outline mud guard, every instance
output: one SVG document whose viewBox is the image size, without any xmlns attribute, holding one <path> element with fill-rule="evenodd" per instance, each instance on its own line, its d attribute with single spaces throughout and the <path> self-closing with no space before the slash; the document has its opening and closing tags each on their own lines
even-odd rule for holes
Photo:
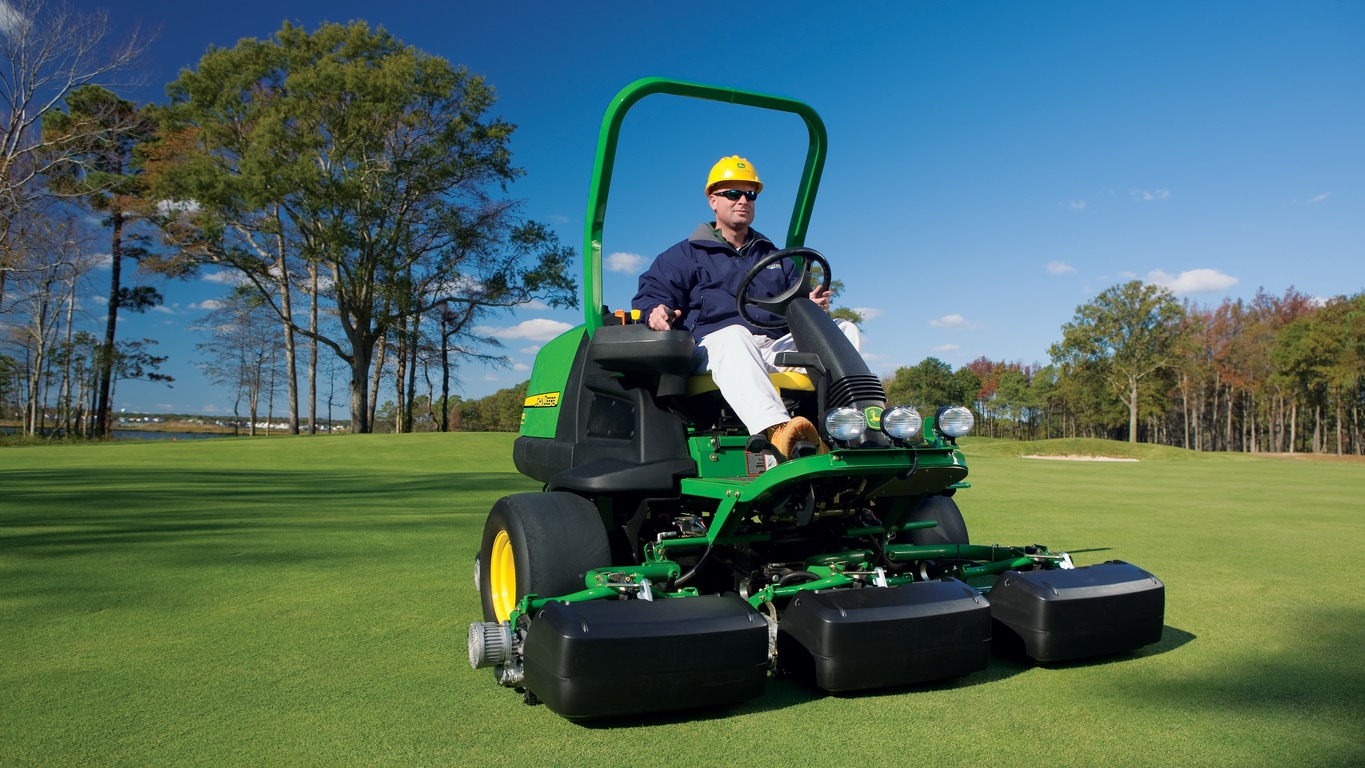
<svg viewBox="0 0 1365 768">
<path fill-rule="evenodd" d="M 801 682 L 834 693 L 900 686 L 966 675 L 987 667 L 991 646 L 990 604 L 982 594 L 961 581 L 946 579 L 885 588 L 850 589 L 822 593 L 801 591 L 782 614 L 777 640 L 779 668 Z"/>
<path fill-rule="evenodd" d="M 1072 569 L 1003 572 L 989 593 L 996 648 L 1002 655 L 1023 656 L 1045 663 L 1129 652 L 1161 640 L 1164 617 L 1164 585 L 1153 574 L 1123 561 L 1111 562 Z"/>
<path fill-rule="evenodd" d="M 727 705 L 762 695 L 769 666 L 768 623 L 745 602 L 734 595 L 644 600 L 598 600 L 576 603 L 550 603 L 531 621 L 524 647 L 524 685 L 550 709 L 570 721 Z"/>
</svg>

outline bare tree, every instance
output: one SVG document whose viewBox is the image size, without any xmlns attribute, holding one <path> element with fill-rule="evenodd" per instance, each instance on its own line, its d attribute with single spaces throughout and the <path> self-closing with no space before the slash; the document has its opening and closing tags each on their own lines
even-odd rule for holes
<svg viewBox="0 0 1365 768">
<path fill-rule="evenodd" d="M 17 297 L 11 304 L 11 309 L 20 319 L 11 329 L 16 345 L 23 350 L 22 358 L 27 366 L 24 432 L 35 436 L 45 428 L 44 418 L 54 377 L 53 364 L 57 358 L 67 358 L 65 351 L 71 340 L 77 284 L 81 277 L 91 270 L 95 262 L 85 251 L 84 235 L 72 218 L 58 221 L 44 220 L 34 227 L 25 228 L 24 251 L 30 264 L 17 269 L 18 278 L 15 282 Z M 60 389 L 57 400 L 60 421 L 65 421 L 70 386 L 68 373 L 57 382 Z"/>
<path fill-rule="evenodd" d="M 214 383 L 232 388 L 234 392 L 234 416 L 240 421 L 238 407 L 243 397 L 248 401 L 250 434 L 254 436 L 261 394 L 266 394 L 268 400 L 272 399 L 282 342 L 276 331 L 273 315 L 261 298 L 248 288 L 241 287 L 235 290 L 204 318 L 191 326 L 192 330 L 207 331 L 213 340 L 196 346 L 205 356 L 202 366 L 207 378 Z"/>
<path fill-rule="evenodd" d="M 9 233 L 16 217 L 38 201 L 45 192 L 39 180 L 69 161 L 66 143 L 77 146 L 87 137 L 68 133 L 59 139 L 46 138 L 41 130 L 42 120 L 59 106 L 71 91 L 85 85 L 127 86 L 135 83 L 115 81 L 116 74 L 129 69 L 146 49 L 150 41 L 137 27 L 120 42 L 112 42 L 108 11 L 80 11 L 64 3 L 50 3 L 45 0 L 0 0 L 0 131 L 0 252 L 0 306 L 3 302 L 5 283 L 14 253 Z M 102 126 L 91 125 L 90 132 L 103 130 Z"/>
</svg>

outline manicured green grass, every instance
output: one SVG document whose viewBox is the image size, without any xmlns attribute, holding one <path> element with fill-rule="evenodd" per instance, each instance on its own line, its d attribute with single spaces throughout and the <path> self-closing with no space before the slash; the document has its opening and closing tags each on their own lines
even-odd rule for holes
<svg viewBox="0 0 1365 768">
<path fill-rule="evenodd" d="M 1052 446 L 968 440 L 973 488 L 958 495 L 975 542 L 1045 543 L 1072 551 L 1080 564 L 1123 558 L 1158 574 L 1167 584 L 1167 627 L 1161 644 L 1118 659 L 1041 669 L 995 659 L 987 671 L 937 685 L 850 697 L 821 696 L 787 681 L 770 681 L 765 697 L 727 710 L 592 726 L 573 725 L 495 685 L 488 670 L 469 670 L 464 642 L 468 624 L 480 615 L 471 564 L 487 509 L 500 494 L 537 489 L 510 466 L 511 436 L 460 434 L 0 448 L 0 765 L 460 765 L 464 766 L 935 765 L 1357 765 L 1365 763 L 1365 500 L 1365 465 L 1157 451 L 1132 464 L 1017 459 L 1019 453 L 1096 453 L 1115 444 Z"/>
</svg>

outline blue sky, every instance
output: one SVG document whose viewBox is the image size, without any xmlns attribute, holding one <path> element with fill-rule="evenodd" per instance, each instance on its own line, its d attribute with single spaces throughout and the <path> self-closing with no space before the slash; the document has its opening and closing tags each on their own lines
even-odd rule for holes
<svg viewBox="0 0 1365 768">
<path fill-rule="evenodd" d="M 806 243 L 824 253 L 847 288 L 839 303 L 864 311 L 865 350 L 874 370 L 884 375 L 933 355 L 957 367 L 975 358 L 1040 363 L 1078 307 L 1109 286 L 1137 277 L 1204 304 L 1293 288 L 1320 297 L 1365 291 L 1365 4 L 1357 2 L 780 2 L 415 2 L 100 2 L 80 1 L 161 30 L 143 74 L 149 86 L 126 96 L 163 101 L 165 84 L 212 46 L 230 47 L 243 37 L 269 37 L 287 19 L 313 28 L 322 21 L 365 20 L 415 47 L 484 75 L 500 94 L 494 113 L 519 125 L 511 146 L 526 176 L 510 189 L 529 217 L 554 225 L 563 241 L 581 251 L 586 198 L 601 115 L 613 94 L 638 77 L 665 76 L 790 96 L 812 104 L 828 125 L 830 152 Z M 806 137 L 798 121 L 735 107 L 653 96 L 632 110 L 625 124 L 606 222 L 607 300 L 614 307 L 627 307 L 640 269 L 709 214 L 701 189 L 710 163 L 729 153 L 749 157 L 766 183 L 755 227 L 783 240 Z M 161 285 L 168 306 L 120 325 L 125 336 L 159 338 L 176 385 L 119 384 L 119 406 L 129 410 L 230 413 L 231 393 L 208 386 L 194 366 L 196 337 L 182 330 L 224 286 L 208 278 Z M 474 398 L 523 381 L 546 334 L 581 322 L 581 312 L 528 308 L 490 322 L 514 366 L 461 368 L 459 393 Z"/>
</svg>

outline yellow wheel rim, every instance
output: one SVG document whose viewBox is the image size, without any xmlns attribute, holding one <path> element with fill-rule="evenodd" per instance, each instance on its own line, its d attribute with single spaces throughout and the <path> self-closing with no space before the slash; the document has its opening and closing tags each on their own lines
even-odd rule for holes
<svg viewBox="0 0 1365 768">
<path fill-rule="evenodd" d="M 516 567 L 512 543 L 506 531 L 498 531 L 491 548 L 489 567 L 489 587 L 492 606 L 498 622 L 506 621 L 517 604 Z"/>
</svg>

